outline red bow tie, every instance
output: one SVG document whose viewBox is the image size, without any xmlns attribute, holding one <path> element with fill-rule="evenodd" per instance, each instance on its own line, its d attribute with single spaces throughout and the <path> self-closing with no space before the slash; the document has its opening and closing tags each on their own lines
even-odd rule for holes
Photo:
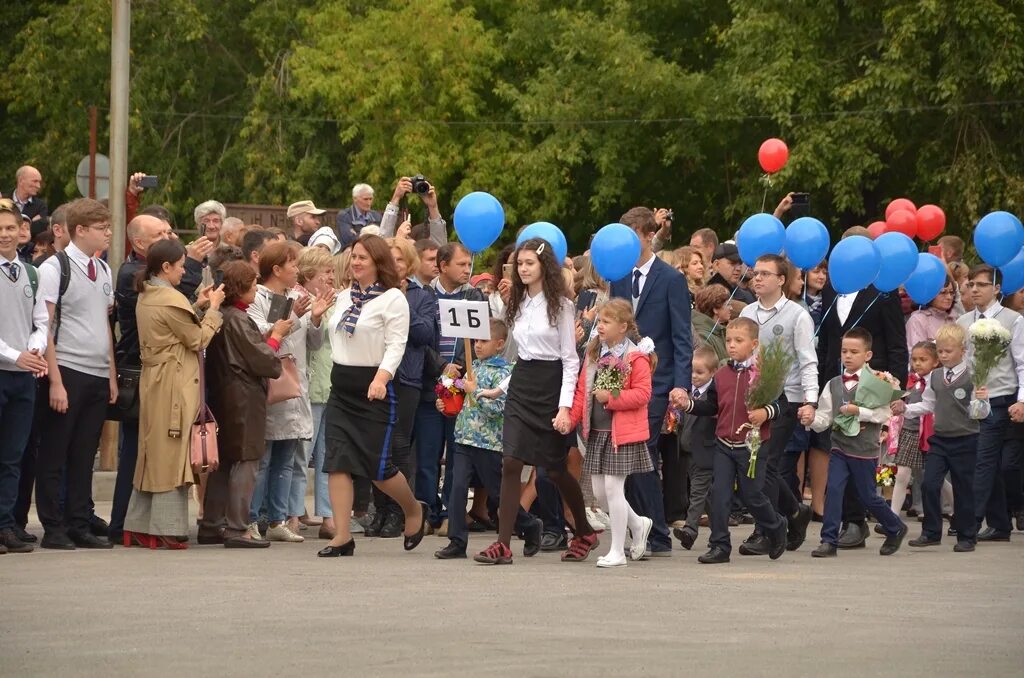
<svg viewBox="0 0 1024 678">
<path fill-rule="evenodd" d="M 843 374 L 843 381 L 844 385 L 848 385 L 852 383 L 856 384 L 859 380 L 859 375 L 853 374 L 855 375 L 849 375 Z"/>
</svg>

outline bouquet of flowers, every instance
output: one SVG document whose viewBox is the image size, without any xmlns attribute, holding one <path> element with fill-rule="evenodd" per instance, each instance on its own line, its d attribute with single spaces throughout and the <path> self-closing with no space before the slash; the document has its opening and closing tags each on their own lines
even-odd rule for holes
<svg viewBox="0 0 1024 678">
<path fill-rule="evenodd" d="M 465 383 L 462 378 L 454 378 L 444 375 L 438 381 L 435 387 L 435 394 L 444 402 L 444 410 L 443 414 L 450 417 L 458 415 L 462 408 L 464 401 L 466 392 Z"/>
<path fill-rule="evenodd" d="M 618 397 L 621 391 L 625 386 L 626 380 L 630 372 L 630 364 L 610 353 L 600 358 L 597 364 L 597 371 L 593 386 L 595 390 L 609 390 L 613 397 Z"/>
<path fill-rule="evenodd" d="M 894 485 L 896 468 L 892 465 L 883 464 L 876 467 L 876 484 L 880 487 L 890 487 Z"/>
<path fill-rule="evenodd" d="M 749 411 L 765 407 L 779 398 L 783 391 L 786 379 L 794 361 L 794 355 L 784 348 L 780 339 L 767 344 L 761 344 L 754 366 L 750 368 L 750 384 L 745 402 Z M 747 478 L 754 478 L 758 452 L 762 443 L 759 428 L 746 423 L 737 430 L 737 434 L 746 429 L 746 443 L 750 451 L 750 461 L 747 473 Z"/>
<path fill-rule="evenodd" d="M 875 409 L 888 405 L 892 402 L 903 398 L 907 394 L 900 389 L 900 384 L 897 378 L 888 372 L 881 372 L 873 370 L 866 366 L 859 372 L 859 381 L 852 404 L 864 409 Z M 860 421 L 858 416 L 850 414 L 838 414 L 835 418 L 832 428 L 850 437 L 856 436 L 860 431 Z"/>
<path fill-rule="evenodd" d="M 972 382 L 975 388 L 986 385 L 991 371 L 998 363 L 1006 352 L 1011 342 L 1011 333 L 996 320 L 985 318 L 977 321 L 970 326 L 969 331 L 970 340 L 973 347 L 973 361 L 971 366 Z M 969 407 L 970 415 L 974 418 L 980 418 L 980 404 L 976 399 L 972 399 Z"/>
</svg>

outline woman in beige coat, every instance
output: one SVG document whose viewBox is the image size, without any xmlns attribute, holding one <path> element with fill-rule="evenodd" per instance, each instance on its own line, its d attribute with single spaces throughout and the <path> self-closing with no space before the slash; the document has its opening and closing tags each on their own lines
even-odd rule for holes
<svg viewBox="0 0 1024 678">
<path fill-rule="evenodd" d="M 140 388 L 140 428 L 139 449 L 132 494 L 124 526 L 124 544 L 155 547 L 186 548 L 176 538 L 188 535 L 188 487 L 194 480 L 190 462 L 190 433 L 199 409 L 200 391 L 198 351 L 204 349 L 223 324 L 219 309 L 224 297 L 223 289 L 203 288 L 196 306 L 209 306 L 201 321 L 187 298 L 175 289 L 184 271 L 185 248 L 176 240 L 164 240 L 149 248 L 145 270 L 140 274 L 137 316 L 142 365 Z"/>
</svg>

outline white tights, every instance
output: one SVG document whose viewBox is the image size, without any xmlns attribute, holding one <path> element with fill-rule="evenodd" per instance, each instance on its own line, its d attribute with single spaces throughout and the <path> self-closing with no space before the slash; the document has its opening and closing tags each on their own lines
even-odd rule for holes
<svg viewBox="0 0 1024 678">
<path fill-rule="evenodd" d="M 891 505 L 891 510 L 898 515 L 900 514 L 912 475 L 912 468 L 898 465 L 894 484 Z M 951 484 L 948 479 L 945 479 L 942 488 L 942 507 L 949 507 L 953 505 L 953 492 Z"/>
<path fill-rule="evenodd" d="M 611 524 L 611 546 L 608 554 L 615 559 L 621 558 L 624 551 L 627 526 L 634 534 L 638 534 L 643 526 L 639 516 L 632 509 L 625 498 L 624 487 L 627 476 L 596 474 L 591 477 L 595 495 L 602 508 L 608 512 Z"/>
</svg>

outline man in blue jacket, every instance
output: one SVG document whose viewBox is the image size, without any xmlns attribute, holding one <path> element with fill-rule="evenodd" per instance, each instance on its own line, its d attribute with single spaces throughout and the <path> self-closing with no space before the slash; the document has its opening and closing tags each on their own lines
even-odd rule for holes
<svg viewBox="0 0 1024 678">
<path fill-rule="evenodd" d="M 657 470 L 660 466 L 659 440 L 663 423 L 670 401 L 677 407 L 684 405 L 691 386 L 692 346 L 689 291 L 684 276 L 653 254 L 652 241 L 659 228 L 655 213 L 647 207 L 635 207 L 625 213 L 619 221 L 635 230 L 641 241 L 641 253 L 629 277 L 611 283 L 611 296 L 632 300 L 634 313 L 640 334 L 653 340 L 658 358 L 658 364 L 652 379 L 652 398 L 648 408 L 650 435 L 648 444 L 655 470 L 648 473 L 631 475 L 627 483 L 627 498 L 638 514 L 652 518 L 654 524 L 650 537 L 649 549 L 652 556 L 671 556 L 671 541 L 665 519 L 661 481 Z M 659 217 L 664 220 L 664 210 L 659 210 Z"/>
</svg>

